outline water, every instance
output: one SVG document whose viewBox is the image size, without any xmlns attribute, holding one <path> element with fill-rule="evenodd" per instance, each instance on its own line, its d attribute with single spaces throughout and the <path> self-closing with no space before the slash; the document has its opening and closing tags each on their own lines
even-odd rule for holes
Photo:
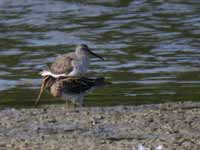
<svg viewBox="0 0 200 150">
<path fill-rule="evenodd" d="M 132 104 L 157 103 L 171 101 L 185 101 L 187 100 L 198 101 L 200 96 L 200 16 L 200 4 L 199 0 L 170 0 L 166 1 L 162 0 L 149 1 L 141 0 L 114 0 L 110 1 L 102 0 L 75 1 L 65 0 L 16 0 L 0 0 L 0 103 L 6 105 L 32 105 L 39 91 L 40 83 L 40 77 L 38 74 L 46 65 L 52 62 L 57 54 L 63 54 L 74 50 L 75 44 L 86 43 L 95 51 L 105 57 L 105 62 L 92 57 L 91 67 L 89 73 L 93 76 L 104 76 L 113 82 L 113 84 L 102 89 L 97 90 L 85 98 L 86 105 L 99 106 L 117 105 L 121 104 L 126 105 Z M 54 103 L 61 102 L 46 93 L 42 98 L 43 103 Z"/>
</svg>

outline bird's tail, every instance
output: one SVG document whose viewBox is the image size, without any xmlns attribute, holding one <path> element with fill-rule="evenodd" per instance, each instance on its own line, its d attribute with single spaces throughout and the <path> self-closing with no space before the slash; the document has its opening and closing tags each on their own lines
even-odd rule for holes
<svg viewBox="0 0 200 150">
<path fill-rule="evenodd" d="M 104 78 L 102 77 L 94 79 L 95 81 L 95 86 L 104 86 L 112 83 L 108 81 Z"/>
</svg>

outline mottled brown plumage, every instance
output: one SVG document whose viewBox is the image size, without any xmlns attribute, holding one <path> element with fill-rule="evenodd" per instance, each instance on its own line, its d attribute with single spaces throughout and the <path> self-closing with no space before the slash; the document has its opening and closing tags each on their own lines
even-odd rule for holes
<svg viewBox="0 0 200 150">
<path fill-rule="evenodd" d="M 35 105 L 38 105 L 39 101 L 41 97 L 41 96 L 45 89 L 50 89 L 51 85 L 52 86 L 55 81 L 55 79 L 49 76 L 47 76 L 43 77 L 43 78 L 41 86 L 40 91 L 37 98 L 35 102 Z"/>
<path fill-rule="evenodd" d="M 58 56 L 56 59 L 49 68 L 49 70 L 45 70 L 40 74 L 43 76 L 51 75 L 52 76 L 56 78 L 62 76 L 79 76 L 84 75 L 87 71 L 89 64 L 89 56 L 87 55 L 91 54 L 103 60 L 104 59 L 100 56 L 94 53 L 89 49 L 87 45 L 83 44 L 77 46 L 75 52 L 70 53 Z"/>
<path fill-rule="evenodd" d="M 73 93 L 78 94 L 83 92 L 87 92 L 85 91 L 92 89 L 90 88 L 101 86 L 105 84 L 105 79 L 103 78 L 94 78 L 78 77 L 73 79 L 73 78 L 66 77 L 62 77 L 60 78 L 55 80 L 54 84 L 52 86 L 56 85 L 55 86 L 56 88 L 62 92 L 67 93 Z"/>
<path fill-rule="evenodd" d="M 43 80 L 40 93 L 35 103 L 37 105 L 41 96 L 42 92 L 46 89 L 55 97 L 61 97 L 65 96 L 65 99 L 68 95 L 71 98 L 76 95 L 77 98 L 77 95 L 82 95 L 84 94 L 88 91 L 97 87 L 103 86 L 107 83 L 104 78 L 94 78 L 78 77 L 74 78 L 70 77 L 63 77 L 55 78 L 51 76 L 46 76 Z"/>
<path fill-rule="evenodd" d="M 58 56 L 55 61 L 50 67 L 49 69 L 52 73 L 57 74 L 63 74 L 63 73 L 67 75 L 68 74 L 73 70 L 73 65 L 72 63 L 75 58 L 75 54 L 73 53 L 68 53 L 70 54 L 66 54 Z"/>
</svg>

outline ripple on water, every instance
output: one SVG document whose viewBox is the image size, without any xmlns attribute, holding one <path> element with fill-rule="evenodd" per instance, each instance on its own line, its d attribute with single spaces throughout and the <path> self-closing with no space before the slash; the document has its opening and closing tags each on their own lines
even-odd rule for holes
<svg viewBox="0 0 200 150">
<path fill-rule="evenodd" d="M 16 87 L 18 83 L 18 81 L 14 80 L 6 80 L 0 79 L 0 91 L 2 91 Z"/>
<path fill-rule="evenodd" d="M 57 1 L 47 0 L 40 1 L 40 0 L 29 1 L 25 0 L 15 1 L 10 1 L 2 0 L 0 3 L 0 39 L 1 46 L 0 51 L 0 92 L 1 96 L 6 90 L 14 94 L 9 95 L 12 100 L 16 95 L 20 99 L 33 99 L 33 95 L 24 93 L 25 90 L 29 89 L 31 93 L 38 92 L 40 84 L 40 78 L 38 74 L 48 64 L 52 62 L 57 54 L 61 54 L 73 51 L 76 44 L 85 43 L 93 50 L 104 57 L 105 62 L 93 57 L 89 74 L 93 76 L 105 76 L 114 83 L 103 89 L 97 90 L 86 98 L 86 104 L 97 105 L 133 104 L 169 101 L 174 100 L 199 100 L 199 84 L 200 76 L 198 75 L 200 63 L 199 40 L 199 13 L 198 2 L 194 0 L 188 1 L 177 1 L 157 2 L 141 0 L 127 1 L 119 1 L 115 0 L 109 1 L 102 0 L 88 1 L 67 1 L 61 0 Z"/>
</svg>

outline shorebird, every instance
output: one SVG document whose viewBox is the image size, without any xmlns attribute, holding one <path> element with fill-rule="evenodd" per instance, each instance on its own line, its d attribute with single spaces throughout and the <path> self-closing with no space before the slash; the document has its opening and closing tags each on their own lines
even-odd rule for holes
<svg viewBox="0 0 200 150">
<path fill-rule="evenodd" d="M 45 89 L 48 89 L 52 95 L 56 97 L 60 97 L 65 100 L 70 101 L 74 104 L 82 105 L 84 96 L 88 91 L 106 83 L 104 79 L 105 78 L 87 78 L 82 76 L 87 72 L 87 71 L 89 64 L 89 54 L 91 54 L 103 60 L 104 60 L 103 57 L 102 57 L 91 51 L 87 45 L 83 44 L 76 46 L 75 52 L 70 53 L 58 56 L 55 61 L 51 65 L 48 70 L 45 70 L 41 72 L 43 79 L 39 95 L 38 96 L 35 103 L 37 105 L 39 102 L 41 95 Z"/>
<path fill-rule="evenodd" d="M 64 76 L 80 76 L 84 75 L 87 71 L 89 63 L 89 54 L 90 54 L 103 60 L 104 60 L 103 57 L 102 57 L 95 53 L 91 51 L 87 45 L 85 44 L 81 44 L 76 47 L 75 52 L 73 52 L 66 54 L 58 56 L 55 61 L 49 68 L 48 70 L 45 70 L 41 72 L 41 74 L 43 77 L 47 76 L 51 76 L 55 78 L 61 77 Z"/>
<path fill-rule="evenodd" d="M 64 108 L 68 108 L 69 101 L 71 103 L 73 107 L 78 106 L 82 106 L 84 97 L 89 91 L 93 90 L 98 87 L 104 86 L 105 85 L 109 83 L 107 82 L 106 82 L 104 78 L 94 78 L 78 77 L 75 79 L 76 78 L 64 77 L 65 76 L 56 78 L 52 76 L 45 76 L 43 80 L 43 82 L 39 96 L 35 103 L 37 105 L 39 102 L 40 97 L 43 91 L 46 89 L 55 97 L 59 97 L 64 100 L 66 101 L 66 107 Z"/>
</svg>

